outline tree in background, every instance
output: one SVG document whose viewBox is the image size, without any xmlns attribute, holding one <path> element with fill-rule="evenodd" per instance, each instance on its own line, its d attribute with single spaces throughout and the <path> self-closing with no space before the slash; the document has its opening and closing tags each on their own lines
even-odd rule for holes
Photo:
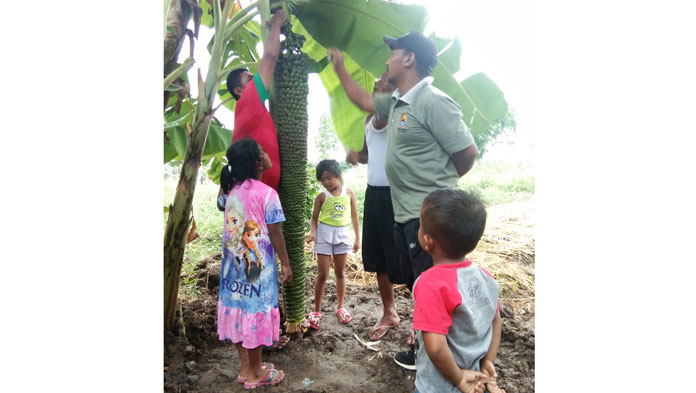
<svg viewBox="0 0 696 393">
<path fill-rule="evenodd" d="M 478 158 L 481 158 L 493 144 L 492 142 L 497 140 L 499 137 L 509 135 L 516 132 L 517 123 L 514 110 L 511 107 L 506 114 L 494 125 L 485 132 L 473 136 L 479 150 Z"/>
<path fill-rule="evenodd" d="M 314 139 L 315 148 L 320 152 L 319 160 L 327 159 L 333 156 L 331 153 L 335 152 L 340 145 L 340 143 L 333 126 L 330 116 L 325 113 L 323 113 L 320 118 L 318 132 Z"/>
</svg>

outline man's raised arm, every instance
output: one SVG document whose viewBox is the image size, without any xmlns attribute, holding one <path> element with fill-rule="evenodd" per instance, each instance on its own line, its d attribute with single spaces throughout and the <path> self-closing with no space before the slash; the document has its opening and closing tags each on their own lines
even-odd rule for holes
<svg viewBox="0 0 696 393">
<path fill-rule="evenodd" d="M 328 52 L 330 60 L 349 99 L 357 106 L 361 109 L 374 114 L 375 109 L 372 97 L 369 93 L 362 89 L 353 79 L 346 69 L 344 64 L 342 52 L 336 48 L 329 48 Z"/>
<path fill-rule="evenodd" d="M 280 31 L 285 19 L 284 10 L 280 9 L 274 13 L 270 21 L 271 30 L 265 42 L 263 43 L 264 51 L 258 67 L 258 73 L 267 91 L 270 87 L 271 82 L 275 65 L 278 59 L 280 51 Z"/>
</svg>

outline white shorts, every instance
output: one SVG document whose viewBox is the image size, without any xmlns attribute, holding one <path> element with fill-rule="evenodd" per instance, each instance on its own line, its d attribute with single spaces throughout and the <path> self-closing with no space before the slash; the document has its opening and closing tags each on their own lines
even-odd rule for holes
<svg viewBox="0 0 696 393">
<path fill-rule="evenodd" d="M 312 251 L 315 253 L 326 255 L 336 255 L 345 254 L 352 250 L 353 246 L 353 241 L 350 237 L 350 226 L 343 226 L 339 227 L 333 226 L 319 222 L 317 225 L 316 239 Z"/>
</svg>

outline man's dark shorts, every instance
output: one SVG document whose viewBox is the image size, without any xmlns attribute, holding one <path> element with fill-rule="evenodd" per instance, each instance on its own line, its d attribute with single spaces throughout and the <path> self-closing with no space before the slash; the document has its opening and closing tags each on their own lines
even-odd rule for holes
<svg viewBox="0 0 696 393">
<path fill-rule="evenodd" d="M 418 234 L 420 223 L 420 219 L 414 219 L 403 224 L 394 222 L 394 237 L 397 250 L 399 254 L 401 273 L 408 288 L 412 291 L 415 280 L 419 277 L 421 273 L 433 266 L 433 261 L 431 255 L 421 248 L 418 239 Z"/>
<path fill-rule="evenodd" d="M 393 230 L 394 216 L 389 187 L 368 186 L 365 193 L 363 218 L 362 251 L 362 258 L 365 271 L 379 273 L 377 274 L 387 273 L 392 284 L 404 284 L 400 271 L 399 257 L 394 242 Z"/>
</svg>

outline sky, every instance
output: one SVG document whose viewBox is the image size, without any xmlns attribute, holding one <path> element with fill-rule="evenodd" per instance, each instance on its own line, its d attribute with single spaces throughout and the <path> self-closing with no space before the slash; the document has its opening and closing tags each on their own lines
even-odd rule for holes
<svg viewBox="0 0 696 393">
<path fill-rule="evenodd" d="M 534 21 L 533 4 L 510 0 L 502 0 L 455 2 L 443 0 L 431 0 L 427 2 L 417 1 L 403 1 L 404 4 L 425 4 L 429 18 L 424 32 L 427 36 L 432 32 L 441 37 L 453 38 L 458 36 L 462 44 L 461 70 L 454 76 L 460 81 L 478 72 L 484 72 L 501 88 L 510 107 L 514 109 L 518 125 L 515 134 L 492 147 L 484 158 L 491 160 L 533 160 L 534 132 L 534 104 L 533 33 Z M 313 144 L 321 114 L 330 112 L 327 95 L 317 74 L 309 74 L 308 114 L 308 160 L 317 162 L 318 154 Z M 212 30 L 202 26 L 194 55 L 197 62 L 188 73 L 192 92 L 196 92 L 196 73 L 198 67 L 207 65 L 208 54 L 205 47 L 212 36 Z M 215 116 L 229 128 L 233 128 L 234 113 L 222 107 Z M 345 154 L 340 146 L 331 158 L 343 161 Z M 187 40 L 180 53 L 180 62 L 189 51 Z M 242 1 L 244 7 L 250 1 Z"/>
</svg>

